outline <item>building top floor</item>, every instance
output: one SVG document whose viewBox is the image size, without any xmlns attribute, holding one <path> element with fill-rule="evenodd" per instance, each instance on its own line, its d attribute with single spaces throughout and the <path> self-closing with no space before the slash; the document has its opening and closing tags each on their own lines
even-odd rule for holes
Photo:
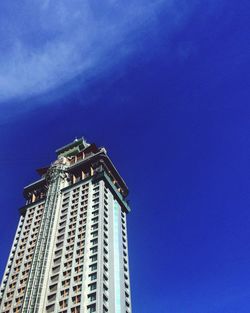
<svg viewBox="0 0 250 313">
<path fill-rule="evenodd" d="M 49 166 L 37 169 L 37 173 L 42 177 L 38 180 L 26 186 L 23 193 L 27 204 L 43 199 L 46 195 L 49 183 L 48 177 L 51 169 L 56 163 L 62 163 L 65 172 L 67 176 L 68 186 L 73 185 L 84 179 L 100 177 L 100 175 L 104 175 L 107 182 L 113 186 L 112 187 L 120 198 L 125 201 L 128 194 L 128 188 L 112 162 L 108 156 L 105 148 L 98 147 L 94 144 L 89 144 L 82 138 L 80 139 L 76 139 L 71 143 L 56 150 L 57 160 Z"/>
</svg>

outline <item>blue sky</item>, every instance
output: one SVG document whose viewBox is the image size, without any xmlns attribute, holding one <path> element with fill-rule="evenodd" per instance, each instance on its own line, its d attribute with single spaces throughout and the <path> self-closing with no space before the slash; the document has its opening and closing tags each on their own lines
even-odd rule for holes
<svg viewBox="0 0 250 313">
<path fill-rule="evenodd" d="M 3 1 L 0 5 L 0 119 L 1 133 L 0 176 L 1 180 L 0 197 L 1 216 L 0 225 L 0 275 L 2 275 L 17 223 L 19 207 L 23 206 L 22 187 L 37 178 L 35 169 L 52 162 L 55 149 L 80 136 L 105 147 L 130 188 L 130 200 L 132 211 L 128 218 L 132 296 L 134 313 L 249 313 L 250 237 L 249 155 L 250 45 L 249 29 L 250 5 L 249 1 L 156 1 L 149 5 L 142 1 L 101 1 L 42 1 Z"/>
</svg>

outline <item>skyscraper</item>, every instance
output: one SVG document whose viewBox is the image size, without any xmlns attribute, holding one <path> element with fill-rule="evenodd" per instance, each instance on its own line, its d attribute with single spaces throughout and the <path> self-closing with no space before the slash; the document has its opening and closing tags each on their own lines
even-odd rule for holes
<svg viewBox="0 0 250 313">
<path fill-rule="evenodd" d="M 20 209 L 20 219 L 3 278 L 1 288 L 0 301 L 0 312 L 47 313 L 53 312 L 64 313 L 88 313 L 92 312 L 105 313 L 131 313 L 131 308 L 127 238 L 126 215 L 130 210 L 126 198 L 128 194 L 128 188 L 111 161 L 104 148 L 99 148 L 94 144 L 89 144 L 83 139 L 78 139 L 56 151 L 57 158 L 50 166 L 36 170 L 42 177 L 24 188 L 25 206 Z"/>
</svg>

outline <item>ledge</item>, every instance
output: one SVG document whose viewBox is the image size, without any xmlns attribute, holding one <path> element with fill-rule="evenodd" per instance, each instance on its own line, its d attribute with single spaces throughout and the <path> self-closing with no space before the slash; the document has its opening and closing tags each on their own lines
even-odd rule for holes
<svg viewBox="0 0 250 313">
<path fill-rule="evenodd" d="M 128 194 L 128 188 L 122 177 L 120 175 L 114 165 L 110 159 L 105 153 L 104 151 L 101 151 L 97 153 L 72 165 L 70 166 L 68 170 L 71 171 L 77 168 L 83 166 L 86 162 L 86 164 L 94 160 L 102 160 L 106 166 L 109 171 L 111 171 L 114 176 L 114 177 L 118 182 L 123 190 L 126 197 Z"/>
<path fill-rule="evenodd" d="M 20 215 L 25 216 L 27 209 L 35 205 L 38 205 L 40 203 L 45 202 L 46 198 L 45 196 L 43 199 L 40 199 L 36 201 L 26 205 L 20 208 L 19 209 Z"/>
<path fill-rule="evenodd" d="M 46 182 L 44 177 L 42 178 L 41 179 L 34 182 L 24 187 L 23 194 L 24 198 L 27 199 L 27 196 L 28 192 L 34 190 L 35 188 L 44 186 Z"/>
<path fill-rule="evenodd" d="M 93 182 L 96 182 L 100 180 L 104 180 L 106 184 L 110 187 L 110 191 L 112 192 L 116 199 L 119 203 L 124 211 L 127 213 L 129 213 L 131 210 L 127 202 L 124 198 L 118 191 L 116 187 L 111 180 L 107 174 L 103 171 L 104 172 L 99 173 L 93 177 Z"/>
<path fill-rule="evenodd" d="M 90 176 L 86 178 L 78 181 L 78 182 L 72 184 L 68 186 L 61 189 L 60 191 L 61 193 L 68 190 L 72 188 L 74 188 L 79 185 L 80 185 L 85 182 L 87 182 L 87 181 L 92 179 L 93 177 L 94 176 Z"/>
</svg>

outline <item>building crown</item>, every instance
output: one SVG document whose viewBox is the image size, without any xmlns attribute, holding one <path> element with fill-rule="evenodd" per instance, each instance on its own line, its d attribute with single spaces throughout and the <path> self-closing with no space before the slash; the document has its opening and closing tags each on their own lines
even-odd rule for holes
<svg viewBox="0 0 250 313">
<path fill-rule="evenodd" d="M 81 139 L 76 138 L 74 141 L 56 150 L 57 157 L 62 156 L 68 157 L 73 156 L 85 149 L 85 148 L 89 146 L 89 145 L 84 138 L 79 138 Z"/>
</svg>

